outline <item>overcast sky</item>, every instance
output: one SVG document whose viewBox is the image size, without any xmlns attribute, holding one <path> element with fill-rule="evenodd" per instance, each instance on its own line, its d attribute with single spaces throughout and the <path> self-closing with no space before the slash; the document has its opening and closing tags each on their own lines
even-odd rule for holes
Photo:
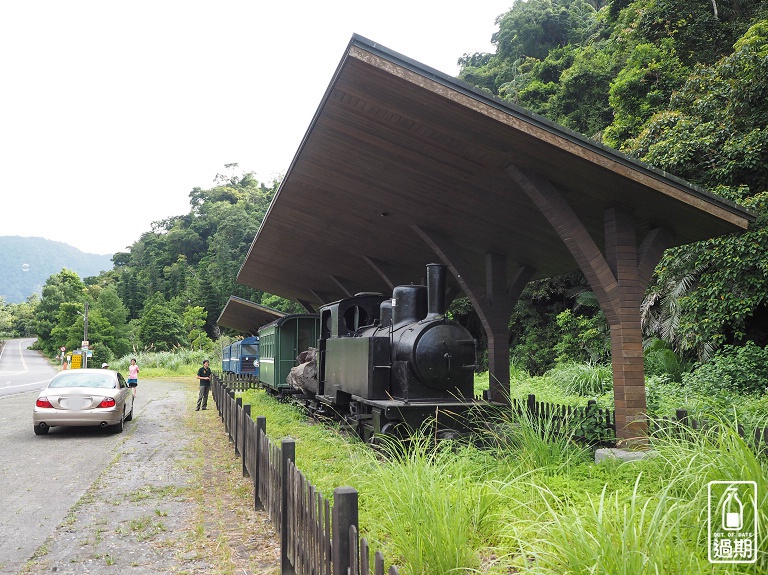
<svg viewBox="0 0 768 575">
<path fill-rule="evenodd" d="M 0 235 L 36 236 L 64 242 L 90 253 L 109 254 L 124 250 L 156 221 L 189 212 L 188 193 L 195 187 L 210 188 L 217 173 L 225 173 L 224 164 L 238 163 L 241 170 L 255 172 L 260 181 L 269 182 L 286 171 L 354 32 L 452 76 L 458 74 L 457 60 L 465 53 L 494 51 L 490 41 L 498 15 L 508 10 L 514 0 L 398 0 L 357 2 L 330 0 L 130 0 L 1 0 L 0 5 L 0 203 L 3 222 Z"/>
</svg>

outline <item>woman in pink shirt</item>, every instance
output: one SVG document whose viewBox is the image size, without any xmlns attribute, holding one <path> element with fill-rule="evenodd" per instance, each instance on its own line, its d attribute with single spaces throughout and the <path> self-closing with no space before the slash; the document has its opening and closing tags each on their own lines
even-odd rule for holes
<svg viewBox="0 0 768 575">
<path fill-rule="evenodd" d="M 138 383 L 138 379 L 139 367 L 135 358 L 130 359 L 130 364 L 128 368 L 128 375 L 127 382 L 130 388 L 132 388 L 134 398 L 136 395 L 136 390 Z"/>
</svg>

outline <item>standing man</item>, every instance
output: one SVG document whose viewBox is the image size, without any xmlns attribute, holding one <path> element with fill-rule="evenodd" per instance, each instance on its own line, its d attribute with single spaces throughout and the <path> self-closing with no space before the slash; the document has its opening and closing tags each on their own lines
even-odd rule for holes
<svg viewBox="0 0 768 575">
<path fill-rule="evenodd" d="M 210 388 L 212 372 L 209 366 L 209 360 L 204 360 L 202 366 L 198 371 L 196 376 L 200 381 L 199 395 L 197 404 L 196 411 L 201 409 L 206 410 L 207 406 L 208 395 Z"/>
</svg>

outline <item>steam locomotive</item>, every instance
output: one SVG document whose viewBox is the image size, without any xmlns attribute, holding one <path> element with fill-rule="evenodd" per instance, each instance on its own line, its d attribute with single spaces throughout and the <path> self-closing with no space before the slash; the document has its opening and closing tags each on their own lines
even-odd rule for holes
<svg viewBox="0 0 768 575">
<path fill-rule="evenodd" d="M 439 264 L 428 264 L 427 269 L 427 285 L 396 286 L 391 297 L 375 293 L 363 293 L 322 306 L 319 311 L 317 346 L 301 352 L 299 365 L 292 368 L 286 381 L 262 381 L 262 385 L 284 392 L 287 384 L 313 414 L 340 417 L 365 440 L 369 441 L 382 434 L 402 437 L 428 420 L 436 424 L 438 434 L 449 435 L 466 430 L 469 412 L 490 403 L 474 398 L 474 373 L 476 365 L 476 342 L 465 328 L 445 316 L 446 267 Z M 274 333 L 276 321 L 259 331 L 262 343 L 262 367 L 266 362 L 263 332 L 279 339 Z M 298 325 L 282 319 L 283 325 Z"/>
</svg>

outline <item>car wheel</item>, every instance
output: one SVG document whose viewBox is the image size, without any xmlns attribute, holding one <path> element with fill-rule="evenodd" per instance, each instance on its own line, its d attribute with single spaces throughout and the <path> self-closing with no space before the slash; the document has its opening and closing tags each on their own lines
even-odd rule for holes
<svg viewBox="0 0 768 575">
<path fill-rule="evenodd" d="M 34 433 L 37 435 L 44 435 L 48 433 L 49 429 L 50 429 L 48 425 L 44 424 L 34 425 Z"/>
<path fill-rule="evenodd" d="M 121 417 L 119 423 L 116 424 L 112 426 L 111 427 L 112 432 L 118 434 L 123 432 L 124 430 L 124 421 L 123 417 Z"/>
</svg>

